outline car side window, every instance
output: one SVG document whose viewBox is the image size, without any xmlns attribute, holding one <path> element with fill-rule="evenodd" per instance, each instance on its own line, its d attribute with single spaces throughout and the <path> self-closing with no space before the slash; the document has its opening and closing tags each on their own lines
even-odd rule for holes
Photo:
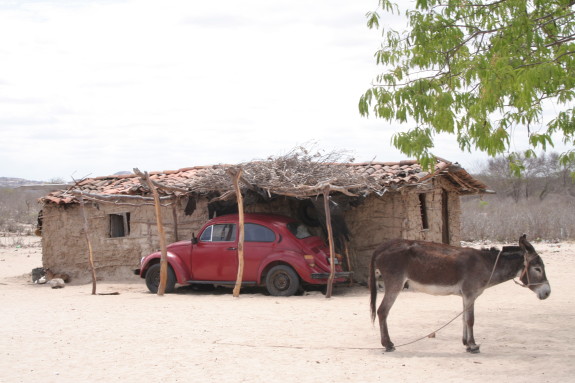
<svg viewBox="0 0 575 383">
<path fill-rule="evenodd" d="M 275 233 L 267 227 L 261 225 L 248 223 L 245 226 L 245 242 L 274 242 L 276 238 Z"/>
<path fill-rule="evenodd" d="M 200 241 L 207 242 L 231 242 L 235 241 L 236 237 L 236 224 L 215 224 L 217 225 L 212 225 L 206 228 L 200 237 Z"/>
<path fill-rule="evenodd" d="M 212 235 L 212 230 L 213 226 L 214 225 L 210 226 L 205 229 L 200 237 L 200 241 L 205 241 L 203 242 L 210 241 L 211 241 Z"/>
</svg>

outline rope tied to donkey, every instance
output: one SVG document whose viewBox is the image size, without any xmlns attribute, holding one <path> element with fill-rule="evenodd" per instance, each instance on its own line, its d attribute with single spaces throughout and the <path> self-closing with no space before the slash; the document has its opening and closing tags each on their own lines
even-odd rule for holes
<svg viewBox="0 0 575 383">
<path fill-rule="evenodd" d="M 537 283 L 531 283 L 529 274 L 528 270 L 530 263 L 533 258 L 529 259 L 525 256 L 524 259 L 524 264 L 525 266 L 520 277 L 519 276 L 520 280 L 525 275 L 527 280 L 526 284 L 522 282 L 520 283 L 516 281 L 514 277 L 513 281 L 514 283 L 520 286 L 525 288 L 529 288 L 531 286 L 539 286 L 545 284 L 541 282 Z"/>
</svg>

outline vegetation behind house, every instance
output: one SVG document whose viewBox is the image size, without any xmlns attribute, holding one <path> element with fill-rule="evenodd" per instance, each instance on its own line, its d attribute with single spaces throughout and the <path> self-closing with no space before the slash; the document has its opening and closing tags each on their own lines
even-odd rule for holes
<svg viewBox="0 0 575 383">
<path fill-rule="evenodd" d="M 23 190 L 18 188 L 6 187 L 0 187 L 0 232 L 22 235 L 29 235 L 33 234 L 37 221 L 38 215 L 41 205 L 36 201 L 47 192 L 40 190 Z"/>
<path fill-rule="evenodd" d="M 558 241 L 575 239 L 575 184 L 572 174 L 575 170 L 573 167 L 568 168 L 559 164 L 559 154 L 551 153 L 529 158 L 521 158 L 523 172 L 521 177 L 512 176 L 507 158 L 499 157 L 488 160 L 474 176 L 487 184 L 497 194 L 480 196 L 462 197 L 462 237 L 463 241 L 483 240 L 515 242 L 523 232 L 534 240 Z"/>
</svg>

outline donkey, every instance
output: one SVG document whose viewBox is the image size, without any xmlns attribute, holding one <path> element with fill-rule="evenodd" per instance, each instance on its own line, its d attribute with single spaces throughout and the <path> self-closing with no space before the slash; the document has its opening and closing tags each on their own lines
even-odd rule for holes
<svg viewBox="0 0 575 383">
<path fill-rule="evenodd" d="M 371 259 L 369 274 L 370 304 L 372 323 L 375 319 L 375 307 L 377 292 L 375 269 L 379 269 L 385 290 L 384 297 L 377 311 L 379 322 L 382 346 L 389 352 L 395 349 L 388 332 L 387 320 L 391 307 L 407 281 L 411 290 L 436 295 L 460 295 L 463 300 L 463 335 L 462 340 L 467 352 L 478 353 L 480 346 L 475 343 L 473 331 L 474 319 L 474 301 L 487 288 L 518 277 L 524 286 L 536 293 L 539 299 L 544 300 L 550 295 L 551 289 L 546 277 L 543 261 L 523 234 L 519 240 L 519 246 L 506 246 L 500 251 L 494 248 L 482 249 L 465 248 L 423 241 L 397 239 L 388 241 L 380 245 L 374 252 Z"/>
</svg>

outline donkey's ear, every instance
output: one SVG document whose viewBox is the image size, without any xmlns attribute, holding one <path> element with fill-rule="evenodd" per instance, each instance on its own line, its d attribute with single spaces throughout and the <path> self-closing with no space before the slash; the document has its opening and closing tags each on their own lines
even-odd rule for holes
<svg viewBox="0 0 575 383">
<path fill-rule="evenodd" d="M 526 252 L 535 252 L 535 251 L 532 245 L 527 241 L 526 236 L 527 238 L 526 234 L 523 234 L 519 239 L 519 245 L 522 250 Z"/>
<path fill-rule="evenodd" d="M 526 251 L 526 244 L 527 240 L 526 238 L 526 234 L 522 234 L 524 235 L 521 235 L 518 242 L 519 242 L 519 247 L 522 249 L 520 250 Z"/>
</svg>

